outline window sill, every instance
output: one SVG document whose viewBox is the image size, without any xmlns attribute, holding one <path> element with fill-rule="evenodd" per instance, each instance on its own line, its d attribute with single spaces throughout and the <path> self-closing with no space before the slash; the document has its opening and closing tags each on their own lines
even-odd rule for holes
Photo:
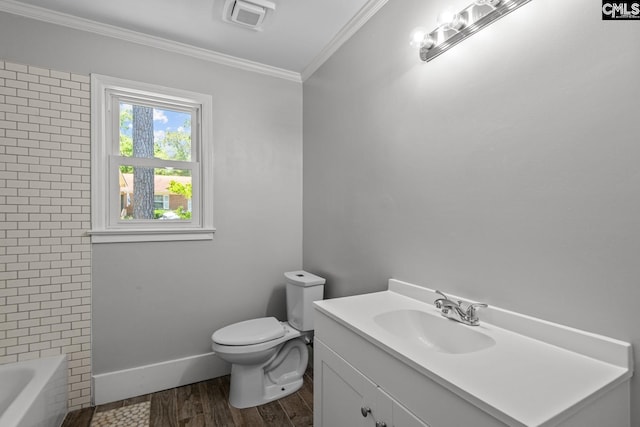
<svg viewBox="0 0 640 427">
<path fill-rule="evenodd" d="M 154 229 L 136 229 L 94 230 L 87 232 L 91 237 L 91 243 L 114 243 L 137 242 L 183 241 L 206 240 L 212 240 L 215 232 L 215 228 L 203 229 L 174 229 L 170 230 Z"/>
</svg>

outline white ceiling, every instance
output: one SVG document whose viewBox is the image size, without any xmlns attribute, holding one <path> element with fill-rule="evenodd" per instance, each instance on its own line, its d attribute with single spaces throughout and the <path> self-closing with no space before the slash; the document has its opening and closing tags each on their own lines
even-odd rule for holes
<svg viewBox="0 0 640 427">
<path fill-rule="evenodd" d="M 225 0 L 105 0 L 0 0 L 0 10 L 71 26 L 76 22 L 80 28 L 108 34 L 123 28 L 124 33 L 139 40 L 150 39 L 158 43 L 177 42 L 171 44 L 196 52 L 228 55 L 243 62 L 257 63 L 252 66 L 280 69 L 300 79 L 313 72 L 344 41 L 388 0 L 272 0 L 277 8 L 266 15 L 262 31 L 244 28 L 222 21 L 222 11 Z"/>
</svg>

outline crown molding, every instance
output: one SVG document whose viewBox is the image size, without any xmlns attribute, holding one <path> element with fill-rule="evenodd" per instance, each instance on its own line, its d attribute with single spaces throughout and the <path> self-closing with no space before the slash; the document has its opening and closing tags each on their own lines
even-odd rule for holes
<svg viewBox="0 0 640 427">
<path fill-rule="evenodd" d="M 126 29 L 90 20 L 11 0 L 0 0 L 0 12 L 4 12 L 54 24 L 147 46 L 185 55 L 211 62 L 296 82 L 303 82 L 300 73 L 295 72 L 247 60 L 217 52 Z"/>
<path fill-rule="evenodd" d="M 313 74 L 318 69 L 355 33 L 386 4 L 388 0 L 369 0 L 360 10 L 336 35 L 302 72 L 301 77 L 303 82 Z"/>
</svg>

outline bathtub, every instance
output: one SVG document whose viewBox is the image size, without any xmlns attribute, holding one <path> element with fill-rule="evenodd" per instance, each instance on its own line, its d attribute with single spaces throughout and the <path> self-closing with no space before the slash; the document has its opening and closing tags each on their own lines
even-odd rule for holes
<svg viewBox="0 0 640 427">
<path fill-rule="evenodd" d="M 67 361 L 65 355 L 57 356 L 4 365 L 0 365 L 0 427 L 59 427 L 62 423 L 67 411 Z"/>
</svg>

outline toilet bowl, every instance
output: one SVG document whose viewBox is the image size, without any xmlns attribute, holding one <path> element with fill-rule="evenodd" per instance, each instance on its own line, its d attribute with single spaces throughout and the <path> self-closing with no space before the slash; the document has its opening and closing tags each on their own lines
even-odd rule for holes
<svg viewBox="0 0 640 427">
<path fill-rule="evenodd" d="M 288 322 L 282 322 L 273 317 L 265 317 L 243 321 L 221 328 L 213 333 L 211 349 L 222 359 L 232 364 L 229 401 L 232 406 L 239 408 L 247 408 L 267 403 L 297 391 L 303 385 L 303 376 L 308 364 L 308 344 L 312 341 L 313 333 L 312 302 L 322 299 L 325 279 L 303 271 L 285 272 L 286 284 Z"/>
<path fill-rule="evenodd" d="M 241 322 L 216 331 L 212 337 L 212 350 L 222 359 L 232 364 L 229 401 L 233 407 L 244 408 L 260 405 L 280 398 L 296 391 L 302 386 L 304 373 L 308 362 L 307 335 L 293 328 L 287 322 L 280 322 L 272 316 Z M 258 334 L 251 334 L 250 328 L 260 326 L 260 322 L 272 328 L 272 340 Z M 235 344 L 231 337 L 237 336 L 240 329 L 245 329 L 243 344 Z"/>
</svg>

